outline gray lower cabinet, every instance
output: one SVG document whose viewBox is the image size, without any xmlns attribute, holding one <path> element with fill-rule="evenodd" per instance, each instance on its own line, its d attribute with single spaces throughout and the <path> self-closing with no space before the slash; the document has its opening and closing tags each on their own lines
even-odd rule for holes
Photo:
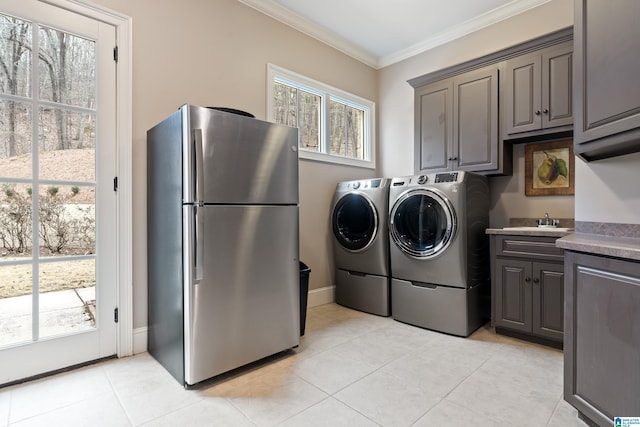
<svg viewBox="0 0 640 427">
<path fill-rule="evenodd" d="M 493 306 L 492 321 L 499 333 L 511 331 L 533 337 L 562 344 L 564 325 L 564 279 L 563 250 L 555 248 L 555 238 L 522 236 L 509 236 L 499 235 L 493 237 L 492 248 L 493 258 L 492 299 Z"/>
<path fill-rule="evenodd" d="M 499 145 L 501 141 L 498 134 L 498 92 L 499 88 L 498 75 L 498 66 L 489 66 L 421 87 L 415 90 L 415 151 L 416 170 L 420 172 L 435 172 L 453 170 L 460 170 L 476 172 L 497 172 L 501 165 L 499 154 L 503 151 Z"/>
<path fill-rule="evenodd" d="M 506 61 L 503 85 L 505 95 L 504 106 L 504 122 L 505 138 L 528 137 L 566 130 L 571 131 L 573 126 L 572 68 L 573 42 L 566 42 L 559 45 L 550 47 L 534 53 L 517 57 Z"/>
<path fill-rule="evenodd" d="M 614 417 L 640 416 L 640 262 L 617 259 L 567 251 L 565 259 L 566 286 L 565 291 L 566 310 L 565 315 L 564 376 L 564 399 L 579 410 L 581 415 L 597 425 L 612 425 Z"/>
<path fill-rule="evenodd" d="M 640 86 L 637 79 L 640 74 L 640 27 L 637 20 L 640 15 L 640 3 L 636 0 L 575 0 L 574 25 L 575 30 L 574 49 L 575 54 L 574 81 L 575 114 L 574 133 L 574 152 L 586 160 L 595 160 L 640 151 Z"/>
</svg>

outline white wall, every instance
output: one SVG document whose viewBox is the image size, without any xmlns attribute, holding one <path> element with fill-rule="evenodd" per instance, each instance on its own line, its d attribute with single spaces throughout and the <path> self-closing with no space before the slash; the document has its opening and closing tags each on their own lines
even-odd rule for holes
<svg viewBox="0 0 640 427">
<path fill-rule="evenodd" d="M 552 0 L 552 1 L 508 20 L 501 22 L 449 43 L 380 70 L 379 81 L 380 140 L 382 165 L 381 174 L 387 176 L 399 176 L 413 173 L 414 104 L 413 89 L 407 80 L 485 55 L 569 26 L 573 25 L 573 0 Z M 517 144 L 514 148 L 514 174 L 509 177 L 495 177 L 490 179 L 492 196 L 491 225 L 495 227 L 506 225 L 510 217 L 538 217 L 546 212 L 555 217 L 574 218 L 574 196 L 528 197 L 524 196 L 524 147 Z"/>
<path fill-rule="evenodd" d="M 640 224 L 640 153 L 587 163 L 576 159 L 576 221 L 582 221 L 630 224 Z"/>
<path fill-rule="evenodd" d="M 375 70 L 235 0 L 92 0 L 101 5 L 132 17 L 133 22 L 133 261 L 134 328 L 147 325 L 146 220 L 146 130 L 173 112 L 184 102 L 204 106 L 226 106 L 248 111 L 265 120 L 266 111 L 266 63 L 271 63 L 377 102 L 377 78 Z M 301 226 L 300 257 L 311 269 L 310 288 L 319 288 L 332 284 L 331 250 L 328 232 L 329 207 L 337 181 L 375 176 L 374 170 L 336 166 L 300 160 L 300 222 Z"/>
</svg>

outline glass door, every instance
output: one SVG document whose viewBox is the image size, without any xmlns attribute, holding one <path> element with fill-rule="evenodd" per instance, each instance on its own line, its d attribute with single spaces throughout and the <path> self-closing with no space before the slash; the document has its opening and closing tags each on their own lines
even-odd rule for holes
<svg viewBox="0 0 640 427">
<path fill-rule="evenodd" d="M 334 208 L 332 218 L 334 236 L 345 249 L 355 252 L 362 251 L 368 248 L 373 242 L 376 236 L 378 225 L 378 220 L 376 208 L 371 200 L 363 194 L 355 193 L 349 193 L 338 200 Z"/>
<path fill-rule="evenodd" d="M 116 199 L 110 184 L 115 172 L 115 65 L 113 59 L 115 32 L 114 27 L 32 0 L 17 2 L 0 1 L 0 364 L 20 368 L 0 376 L 0 384 L 115 354 L 116 348 L 116 331 L 113 316 L 116 291 L 115 243 Z"/>
<path fill-rule="evenodd" d="M 455 235 L 457 225 L 455 213 L 451 204 L 445 195 L 434 189 L 418 189 L 416 190 L 409 190 L 401 195 L 395 202 L 391 211 L 389 228 L 392 241 L 405 253 L 415 258 L 422 259 L 432 258 L 438 255 L 448 247 Z"/>
</svg>

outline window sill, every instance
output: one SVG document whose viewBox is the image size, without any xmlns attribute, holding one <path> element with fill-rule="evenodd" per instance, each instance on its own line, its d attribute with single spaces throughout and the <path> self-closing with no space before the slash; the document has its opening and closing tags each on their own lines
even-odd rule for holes
<svg viewBox="0 0 640 427">
<path fill-rule="evenodd" d="M 354 159 L 314 152 L 301 149 L 299 151 L 299 159 L 305 160 L 309 160 L 323 163 L 327 163 L 345 166 L 350 166 L 371 169 L 376 169 L 375 161 L 371 161 Z"/>
</svg>

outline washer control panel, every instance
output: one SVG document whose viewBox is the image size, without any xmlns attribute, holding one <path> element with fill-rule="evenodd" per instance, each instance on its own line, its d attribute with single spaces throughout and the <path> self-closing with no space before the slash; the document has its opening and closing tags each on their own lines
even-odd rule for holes
<svg viewBox="0 0 640 427">
<path fill-rule="evenodd" d="M 458 172 L 453 172 L 449 173 L 446 173 L 436 174 L 435 181 L 435 183 L 457 182 L 458 178 Z"/>
<path fill-rule="evenodd" d="M 375 178 L 375 179 L 356 181 L 350 181 L 342 182 L 338 183 L 337 189 L 342 191 L 346 191 L 362 189 L 362 190 L 367 189 L 379 188 L 384 186 L 385 178 Z"/>
</svg>

